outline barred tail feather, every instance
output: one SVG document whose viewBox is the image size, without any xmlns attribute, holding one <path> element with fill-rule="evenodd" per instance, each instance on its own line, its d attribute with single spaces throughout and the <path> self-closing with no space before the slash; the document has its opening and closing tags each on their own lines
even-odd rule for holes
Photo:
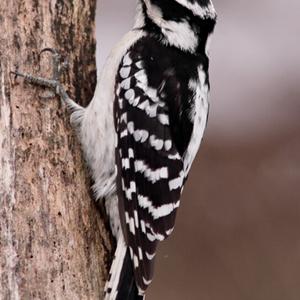
<svg viewBox="0 0 300 300">
<path fill-rule="evenodd" d="M 122 234 L 120 234 L 118 241 L 114 259 L 110 270 L 109 279 L 106 284 L 105 289 L 105 295 L 104 300 L 143 300 L 145 296 L 140 296 L 135 282 L 132 263 L 129 250 L 125 242 Z"/>
</svg>

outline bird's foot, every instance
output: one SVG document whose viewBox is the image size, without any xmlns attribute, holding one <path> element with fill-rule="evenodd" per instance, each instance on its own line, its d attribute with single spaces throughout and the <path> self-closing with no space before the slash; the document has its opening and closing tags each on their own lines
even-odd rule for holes
<svg viewBox="0 0 300 300">
<path fill-rule="evenodd" d="M 41 96 L 43 98 L 52 98 L 56 95 L 60 96 L 62 103 L 66 105 L 69 110 L 76 113 L 71 115 L 71 122 L 73 118 L 75 123 L 79 122 L 77 120 L 81 118 L 84 108 L 76 103 L 75 101 L 70 98 L 60 81 L 60 78 L 63 72 L 67 69 L 68 65 L 67 61 L 62 59 L 61 55 L 55 50 L 50 48 L 44 48 L 40 53 L 40 55 L 45 52 L 50 52 L 52 55 L 52 76 L 50 79 L 38 76 L 34 76 L 30 74 L 19 72 L 19 70 L 12 71 L 11 74 L 14 74 L 16 78 L 19 77 L 23 77 L 25 82 L 35 85 L 48 88 L 48 93 Z"/>
<path fill-rule="evenodd" d="M 56 50 L 49 48 L 44 48 L 40 53 L 40 55 L 45 52 L 50 52 L 52 55 L 52 75 L 50 79 L 38 76 L 34 76 L 30 74 L 19 72 L 19 70 L 12 71 L 11 74 L 15 74 L 15 78 L 19 77 L 23 77 L 25 82 L 43 87 L 51 89 L 47 96 L 41 96 L 44 98 L 51 98 L 55 96 L 55 94 L 60 96 L 63 101 L 67 102 L 71 100 L 61 83 L 60 80 L 62 73 L 67 69 L 68 65 L 66 60 L 62 61 L 62 57 Z"/>
</svg>

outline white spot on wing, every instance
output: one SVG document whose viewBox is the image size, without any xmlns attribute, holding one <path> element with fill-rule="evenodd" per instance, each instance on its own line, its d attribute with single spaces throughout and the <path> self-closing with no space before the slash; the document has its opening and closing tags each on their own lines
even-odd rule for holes
<svg viewBox="0 0 300 300">
<path fill-rule="evenodd" d="M 166 140 L 165 143 L 164 147 L 165 145 L 165 150 L 168 151 L 171 149 L 172 145 L 172 141 L 171 140 Z"/>
<path fill-rule="evenodd" d="M 146 112 L 149 117 L 152 118 L 157 116 L 157 111 L 158 105 L 156 104 L 152 104 L 154 105 L 150 105 L 146 107 Z"/>
<path fill-rule="evenodd" d="M 133 218 L 129 218 L 129 230 L 134 236 L 135 234 L 135 230 L 134 219 Z"/>
<path fill-rule="evenodd" d="M 118 101 L 120 109 L 123 109 L 123 99 L 121 98 L 119 98 Z"/>
<path fill-rule="evenodd" d="M 141 248 L 139 247 L 138 246 L 139 259 L 142 260 L 143 260 L 143 253 Z"/>
<path fill-rule="evenodd" d="M 145 91 L 147 95 L 151 100 L 152 101 L 154 102 L 158 102 L 159 100 L 159 98 L 157 94 L 157 90 L 153 88 L 148 87 L 146 91 Z"/>
<path fill-rule="evenodd" d="M 142 69 L 143 67 L 143 62 L 142 61 L 138 61 L 136 64 L 137 68 Z"/>
<path fill-rule="evenodd" d="M 132 59 L 130 57 L 129 51 L 124 57 L 123 60 L 123 64 L 124 66 L 128 66 L 132 64 Z"/>
<path fill-rule="evenodd" d="M 132 200 L 132 194 L 135 193 L 136 193 L 136 185 L 134 181 L 131 181 L 130 184 L 130 188 L 126 188 L 125 186 L 125 193 L 126 197 L 128 200 Z M 129 159 L 128 160 L 129 162 Z"/>
<path fill-rule="evenodd" d="M 138 105 L 140 100 L 140 97 L 135 98 L 132 102 L 132 100 L 129 101 L 130 104 L 134 106 L 134 107 Z"/>
<path fill-rule="evenodd" d="M 134 132 L 134 124 L 132 121 L 127 124 L 127 128 L 130 134 L 133 134 Z"/>
<path fill-rule="evenodd" d="M 129 169 L 130 165 L 129 163 L 129 159 L 127 158 L 123 158 L 122 161 L 122 168 L 126 170 Z"/>
<path fill-rule="evenodd" d="M 162 149 L 164 145 L 164 141 L 162 139 L 158 139 L 153 135 L 151 135 L 149 141 L 150 141 L 150 145 L 158 151 Z"/>
<path fill-rule="evenodd" d="M 133 258 L 134 267 L 137 268 L 139 267 L 139 261 L 137 256 L 135 254 Z"/>
<path fill-rule="evenodd" d="M 130 221 L 128 212 L 125 212 L 125 221 L 128 225 L 130 222 Z"/>
<path fill-rule="evenodd" d="M 141 109 L 144 110 L 150 105 L 149 100 L 145 100 L 145 101 L 138 105 L 138 109 L 139 108 Z"/>
<path fill-rule="evenodd" d="M 126 112 L 122 114 L 120 118 L 120 122 L 127 122 L 127 113 Z"/>
<path fill-rule="evenodd" d="M 135 93 L 133 89 L 129 89 L 127 92 L 126 90 L 125 97 L 127 100 L 133 100 L 135 97 Z"/>
<path fill-rule="evenodd" d="M 134 152 L 132 148 L 129 148 L 128 151 L 128 157 L 130 158 L 134 158 Z"/>
<path fill-rule="evenodd" d="M 123 79 L 128 78 L 129 74 L 130 74 L 131 68 L 129 67 L 122 67 L 120 70 L 120 75 Z"/>
<path fill-rule="evenodd" d="M 144 143 L 148 138 L 149 136 L 149 132 L 146 130 L 138 130 L 134 131 L 134 138 L 136 142 L 140 142 Z"/>
<path fill-rule="evenodd" d="M 175 154 L 168 155 L 168 159 L 173 160 L 181 160 L 181 158 L 179 154 L 177 153 Z"/>
<path fill-rule="evenodd" d="M 169 125 L 169 116 L 165 114 L 159 114 L 158 117 L 158 119 L 162 125 Z"/>
<path fill-rule="evenodd" d="M 133 257 L 133 251 L 131 247 L 129 247 L 130 255 L 132 259 Z"/>
<path fill-rule="evenodd" d="M 162 178 L 167 179 L 168 177 L 168 171 L 167 167 L 164 167 L 160 169 L 160 176 L 161 180 Z"/>
<path fill-rule="evenodd" d="M 142 219 L 140 222 L 142 231 L 144 233 L 146 233 L 146 228 L 145 223 Z"/>
<path fill-rule="evenodd" d="M 138 214 L 136 210 L 134 210 L 134 216 L 135 224 L 136 228 L 139 228 L 139 223 Z"/>
<path fill-rule="evenodd" d="M 170 191 L 175 190 L 179 188 L 181 188 L 181 187 L 183 184 L 184 173 L 182 172 L 180 172 L 179 177 L 176 178 L 169 181 L 169 187 Z"/>
<path fill-rule="evenodd" d="M 116 91 L 116 95 L 119 96 L 120 95 L 121 87 L 120 83 L 117 87 Z"/>
<path fill-rule="evenodd" d="M 128 90 L 130 88 L 131 84 L 131 78 L 126 78 L 128 79 L 124 79 L 121 83 L 122 84 L 120 84 L 123 89 Z"/>
<path fill-rule="evenodd" d="M 128 134 L 128 133 L 127 129 L 126 129 L 122 131 L 120 135 L 120 138 L 123 138 L 127 136 Z"/>
<path fill-rule="evenodd" d="M 141 85 L 139 85 L 144 91 L 145 87 L 146 85 L 147 87 L 148 82 L 146 74 L 144 70 L 143 69 L 134 74 L 134 76 L 139 83 L 141 83 Z"/>
</svg>

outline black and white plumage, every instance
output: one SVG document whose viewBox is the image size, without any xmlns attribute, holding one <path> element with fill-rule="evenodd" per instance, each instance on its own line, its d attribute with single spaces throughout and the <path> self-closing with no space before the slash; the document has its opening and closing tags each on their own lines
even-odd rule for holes
<svg viewBox="0 0 300 300">
<path fill-rule="evenodd" d="M 163 240 L 173 232 L 177 208 L 180 203 L 180 197 L 185 181 L 200 144 L 207 121 L 208 111 L 208 93 L 209 87 L 208 74 L 207 39 L 214 29 L 216 14 L 210 1 L 188 1 L 180 0 L 148 1 L 141 2 L 141 13 L 142 20 L 134 30 L 142 33 L 138 40 L 133 43 L 123 55 L 115 80 L 114 123 L 116 134 L 116 145 L 115 149 L 117 172 L 117 185 L 118 205 L 122 231 L 125 241 L 120 241 L 126 248 L 121 255 L 124 262 L 130 255 L 137 292 L 142 296 L 152 280 L 155 256 L 158 242 Z M 106 299 L 136 299 L 131 295 L 117 297 L 119 292 L 124 290 L 120 284 L 123 270 L 119 268 L 119 281 L 115 277 L 108 282 Z M 111 275 L 118 269 L 113 265 Z"/>
<path fill-rule="evenodd" d="M 138 0 L 138 10 L 136 23 L 133 30 L 129 32 L 113 50 L 105 65 L 98 82 L 94 97 L 86 109 L 81 107 L 68 97 L 58 80 L 47 80 L 15 72 L 19 76 L 23 76 L 29 82 L 54 88 L 72 110 L 71 121 L 77 126 L 83 151 L 94 181 L 93 187 L 97 199 L 104 199 L 112 231 L 117 241 L 117 247 L 105 290 L 105 300 L 136 300 L 144 298 L 145 292 L 153 277 L 155 255 L 158 243 L 168 237 L 174 229 L 175 218 L 184 184 L 201 142 L 206 125 L 209 106 L 208 101 L 209 83 L 208 72 L 209 62 L 207 53 L 209 39 L 216 23 L 216 13 L 210 0 Z"/>
<path fill-rule="evenodd" d="M 152 37 L 146 36 L 136 43 L 125 55 L 122 62 L 116 79 L 115 124 L 117 135 L 116 158 L 118 174 L 118 183 L 117 187 L 123 228 L 126 242 L 129 247 L 135 270 L 135 279 L 141 289 L 145 290 L 152 279 L 154 259 L 158 242 L 163 240 L 173 231 L 176 211 L 179 206 L 182 187 L 192 160 L 200 143 L 206 122 L 208 109 L 206 81 L 200 83 L 199 74 L 204 72 L 199 66 L 199 57 L 193 57 L 175 48 L 166 47 Z M 193 122 L 198 122 L 197 127 L 198 132 L 193 134 Z M 188 147 L 192 138 L 196 147 Z M 199 102 L 199 108 L 195 105 L 191 102 Z"/>
</svg>

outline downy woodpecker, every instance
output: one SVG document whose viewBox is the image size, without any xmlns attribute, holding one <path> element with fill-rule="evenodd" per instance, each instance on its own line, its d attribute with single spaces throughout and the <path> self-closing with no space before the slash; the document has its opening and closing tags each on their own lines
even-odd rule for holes
<svg viewBox="0 0 300 300">
<path fill-rule="evenodd" d="M 85 109 L 70 99 L 57 78 L 49 80 L 15 72 L 16 76 L 23 76 L 27 82 L 54 88 L 68 106 L 72 109 L 71 120 L 79 129 L 79 136 L 86 161 L 91 171 L 94 183 L 95 199 L 104 199 L 107 213 L 109 217 L 112 232 L 117 241 L 117 247 L 105 290 L 105 300 L 130 300 L 143 299 L 147 288 L 152 280 L 155 256 L 158 243 L 170 235 L 173 230 L 176 214 L 184 184 L 201 142 L 207 121 L 209 106 L 208 99 L 209 85 L 208 66 L 209 68 L 208 45 L 216 23 L 216 13 L 211 0 L 138 0 L 136 22 L 133 28 L 112 51 L 98 81 L 94 97 Z"/>
</svg>

